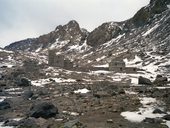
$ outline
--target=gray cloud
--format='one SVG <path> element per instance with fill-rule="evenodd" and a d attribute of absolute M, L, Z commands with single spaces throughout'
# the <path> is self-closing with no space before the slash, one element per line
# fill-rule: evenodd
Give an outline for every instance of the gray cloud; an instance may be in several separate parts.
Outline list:
<path fill-rule="evenodd" d="M 120 21 L 125 20 L 133 16 L 136 12 L 138 10 L 143 6 L 147 5 L 149 2 L 149 0 L 0 0 L 0 15 L 1 19 L 0 22 L 0 46 L 2 47 L 12 42 L 23 39 L 31 37 L 36 37 L 42 34 L 47 33 L 55 29 L 56 26 L 60 24 L 64 24 L 73 19 L 78 21 L 81 27 L 88 29 L 90 31 L 104 22 L 111 21 Z"/>

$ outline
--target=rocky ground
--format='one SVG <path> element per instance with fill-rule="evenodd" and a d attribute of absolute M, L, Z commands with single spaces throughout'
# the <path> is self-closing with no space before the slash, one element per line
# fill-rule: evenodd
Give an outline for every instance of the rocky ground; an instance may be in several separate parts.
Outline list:
<path fill-rule="evenodd" d="M 146 86 L 134 86 L 130 83 L 125 81 L 109 81 L 110 77 L 105 77 L 105 74 L 97 74 L 98 78 L 105 78 L 105 80 L 95 80 L 96 75 L 85 72 L 81 72 L 75 71 L 85 79 L 74 79 L 77 77 L 76 72 L 53 68 L 53 73 L 50 74 L 50 69 L 44 69 L 45 72 L 39 72 L 33 73 L 24 73 L 14 67 L 15 68 L 3 68 L 3 74 L 0 81 L 0 96 L 1 100 L 0 105 L 0 120 L 4 126 L 13 126 L 23 128 L 27 127 L 44 128 L 85 128 L 83 127 L 92 128 L 163 128 L 168 128 L 169 113 L 170 109 L 169 104 L 169 98 L 170 89 L 168 89 L 167 82 L 163 84 L 158 82 L 162 77 L 158 75 L 157 81 L 161 86 L 167 86 L 164 88 L 159 86 L 155 83 L 151 85 L 148 84 L 148 79 L 140 78 L 139 82 L 145 82 Z M 68 75 L 71 73 L 72 77 Z M 89 81 L 86 80 L 88 77 Z M 115 74 L 113 73 L 109 75 Z"/>

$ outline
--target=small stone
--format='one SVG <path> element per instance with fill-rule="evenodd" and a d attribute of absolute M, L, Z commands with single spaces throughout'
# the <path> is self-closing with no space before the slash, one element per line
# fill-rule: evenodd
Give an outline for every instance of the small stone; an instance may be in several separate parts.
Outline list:
<path fill-rule="evenodd" d="M 113 120 L 112 119 L 108 119 L 107 122 L 108 123 L 113 123 Z"/>

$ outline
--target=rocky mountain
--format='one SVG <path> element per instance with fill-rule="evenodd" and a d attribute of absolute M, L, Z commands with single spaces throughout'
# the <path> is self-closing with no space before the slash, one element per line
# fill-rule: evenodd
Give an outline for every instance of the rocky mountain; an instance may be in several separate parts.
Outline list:
<path fill-rule="evenodd" d="M 57 41 L 68 41 L 70 43 L 80 43 L 85 40 L 88 34 L 88 31 L 85 30 L 80 28 L 78 23 L 75 21 L 70 21 L 69 23 L 63 26 L 61 25 L 57 26 L 55 30 L 47 34 L 41 36 L 35 39 L 28 39 L 13 43 L 8 46 L 5 47 L 5 49 L 14 51 L 18 50 L 25 51 L 35 51 L 37 49 L 42 48 L 42 49 L 50 47 L 50 45 L 54 44 Z"/>
<path fill-rule="evenodd" d="M 107 22 L 102 24 L 91 32 L 81 28 L 76 21 L 70 21 L 69 24 L 57 26 L 55 30 L 49 33 L 36 38 L 31 38 L 13 43 L 0 50 L 0 114 L 0 125 L 23 127 L 52 128 L 56 127 L 71 128 L 87 127 L 88 128 L 108 128 L 112 127 L 131 128 L 166 128 L 170 127 L 169 123 L 170 117 L 170 73 L 170 0 L 151 0 L 149 4 L 141 9 L 131 18 L 122 22 Z M 47 63 L 51 59 L 51 63 L 59 64 L 62 66 L 54 66 Z M 113 64 L 118 67 L 111 70 Z M 65 68 L 65 66 L 71 66 L 71 68 Z M 51 48 L 50 54 L 47 53 Z"/>

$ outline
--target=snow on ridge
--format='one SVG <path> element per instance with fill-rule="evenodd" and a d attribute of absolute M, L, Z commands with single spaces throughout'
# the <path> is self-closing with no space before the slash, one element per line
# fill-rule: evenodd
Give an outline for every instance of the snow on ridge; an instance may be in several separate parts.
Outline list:
<path fill-rule="evenodd" d="M 51 45 L 50 48 L 51 49 L 57 48 L 61 48 L 67 44 L 68 44 L 70 40 L 60 41 L 58 40 L 60 39 L 56 39 L 56 42 Z"/>
<path fill-rule="evenodd" d="M 96 59 L 97 63 L 98 62 L 106 58 L 106 56 L 102 56 L 102 57 Z"/>
<path fill-rule="evenodd" d="M 108 47 L 114 43 L 114 42 L 118 42 L 125 34 L 126 33 L 122 34 L 118 36 L 115 38 L 114 38 L 107 42 L 103 44 L 102 45 L 106 47 Z"/>
<path fill-rule="evenodd" d="M 156 24 L 156 25 L 143 34 L 143 36 L 147 36 L 148 35 L 152 32 L 157 28 L 159 27 L 159 24 Z"/>
<path fill-rule="evenodd" d="M 42 45 L 38 48 L 37 48 L 35 52 L 37 52 L 41 51 L 43 46 Z"/>
<path fill-rule="evenodd" d="M 81 53 L 89 49 L 91 47 L 87 45 L 86 41 L 81 45 L 77 44 L 69 46 L 68 49 L 69 47 L 68 51 L 73 51 L 71 50 L 75 51 L 74 50 Z"/>
<path fill-rule="evenodd" d="M 0 49 L 0 52 L 13 53 L 13 51 L 11 51 Z"/>

